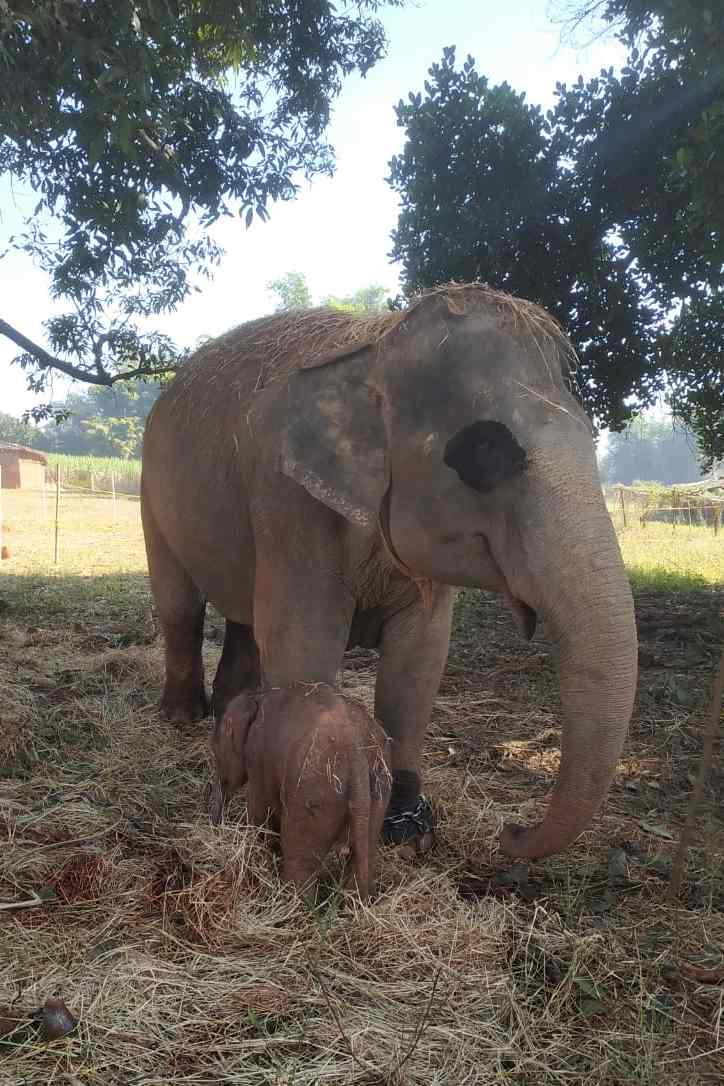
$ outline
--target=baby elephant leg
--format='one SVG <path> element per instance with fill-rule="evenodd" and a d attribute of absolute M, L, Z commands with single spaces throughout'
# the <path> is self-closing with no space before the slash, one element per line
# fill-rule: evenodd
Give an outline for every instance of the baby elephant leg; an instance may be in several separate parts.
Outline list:
<path fill-rule="evenodd" d="M 369 825 L 369 840 L 368 863 L 370 892 L 374 892 L 377 878 L 379 844 L 384 821 L 387 811 L 390 793 L 388 788 L 381 798 L 373 798 L 371 803 Z"/>

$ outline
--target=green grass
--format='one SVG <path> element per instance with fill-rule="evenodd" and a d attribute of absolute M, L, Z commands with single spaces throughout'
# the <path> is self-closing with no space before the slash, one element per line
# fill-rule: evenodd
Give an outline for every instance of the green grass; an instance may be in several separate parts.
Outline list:
<path fill-rule="evenodd" d="M 643 528 L 637 524 L 618 530 L 618 538 L 629 578 L 634 587 L 685 591 L 724 585 L 724 529 L 715 535 L 712 529 L 704 526 L 682 526 L 674 527 L 670 524 L 650 522 Z"/>
<path fill-rule="evenodd" d="M 45 505 L 34 492 L 4 491 L 4 518 L 9 524 L 8 542 L 13 556 L 13 570 L 42 575 L 46 572 L 91 576 L 132 572 L 145 573 L 146 565 L 138 502 L 121 496 L 116 504 L 115 519 L 109 498 L 82 493 L 83 483 L 78 491 L 61 491 L 60 560 L 57 570 L 53 564 L 54 495 L 46 494 Z M 625 529 L 618 523 L 614 509 L 614 521 L 628 574 L 634 587 L 686 591 L 724 585 L 724 527 L 716 536 L 711 528 L 650 522 L 643 529 L 636 520 Z M 62 465 L 80 464 L 118 465 L 132 472 L 140 462 L 86 457 L 51 457 L 52 462 L 60 461 Z M 101 482 L 96 482 L 98 489 L 107 489 Z"/>

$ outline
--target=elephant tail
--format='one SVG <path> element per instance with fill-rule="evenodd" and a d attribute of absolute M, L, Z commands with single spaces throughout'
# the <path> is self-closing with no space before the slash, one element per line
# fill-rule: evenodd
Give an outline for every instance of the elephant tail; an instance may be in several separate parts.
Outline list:
<path fill-rule="evenodd" d="M 364 751 L 358 751 L 353 764 L 349 787 L 349 809 L 350 839 L 355 877 L 359 894 L 364 901 L 369 897 L 370 867 L 369 859 L 371 798 L 369 764 Z"/>

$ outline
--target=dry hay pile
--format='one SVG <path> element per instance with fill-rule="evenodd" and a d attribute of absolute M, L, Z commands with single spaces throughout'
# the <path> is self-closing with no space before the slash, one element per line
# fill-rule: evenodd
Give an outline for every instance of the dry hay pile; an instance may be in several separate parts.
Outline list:
<path fill-rule="evenodd" d="M 312 911 L 279 883 L 264 832 L 245 825 L 243 797 L 232 800 L 222 828 L 210 827 L 203 799 L 209 770 L 205 726 L 182 730 L 160 722 L 155 708 L 162 676 L 159 644 L 146 644 L 145 617 L 139 620 L 138 644 L 109 649 L 83 621 L 7 622 L 0 676 L 24 731 L 33 724 L 32 748 L 5 766 L 0 784 L 0 901 L 37 903 L 1 912 L 0 1014 L 25 1018 L 49 996 L 60 996 L 80 1022 L 74 1033 L 48 1044 L 30 1029 L 0 1041 L 0 1083 L 140 1084 L 415 1084 L 611 1084 L 721 1081 L 724 966 L 709 945 L 724 942 L 720 892 L 705 865 L 722 864 L 721 834 L 711 834 L 677 916 L 665 907 L 661 868 L 674 848 L 660 814 L 628 807 L 630 782 L 665 778 L 665 763 L 634 763 L 636 743 L 602 819 L 563 857 L 528 867 L 504 862 L 492 849 L 500 818 L 539 815 L 557 763 L 556 712 L 549 652 L 545 642 L 519 647 L 497 605 L 486 604 L 481 612 L 459 614 L 459 635 L 437 705 L 426 755 L 426 780 L 440 820 L 437 848 L 422 862 L 383 849 L 380 898 L 366 908 L 350 892 Z M 371 704 L 374 654 L 349 655 L 341 687 Z M 649 750 L 654 719 L 660 756 L 664 728 L 682 729 L 681 719 L 659 707 L 637 724 Z M 219 656 L 217 623 L 204 647 L 208 673 Z M 491 637 L 481 648 L 478 630 L 484 623 Z M 695 750 L 680 765 L 693 768 Z"/>

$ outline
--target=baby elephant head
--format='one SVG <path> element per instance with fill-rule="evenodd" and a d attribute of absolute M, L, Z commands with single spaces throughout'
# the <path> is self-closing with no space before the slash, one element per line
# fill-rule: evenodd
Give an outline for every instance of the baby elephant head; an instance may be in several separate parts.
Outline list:
<path fill-rule="evenodd" d="M 224 798 L 243 787 L 247 779 L 245 748 L 249 729 L 257 715 L 259 707 L 258 702 L 251 695 L 244 693 L 235 697 L 229 704 L 220 720 L 215 723 L 210 741 L 211 749 L 215 759 L 215 770 L 209 800 L 209 815 L 213 824 L 218 825 L 221 820 Z"/>

